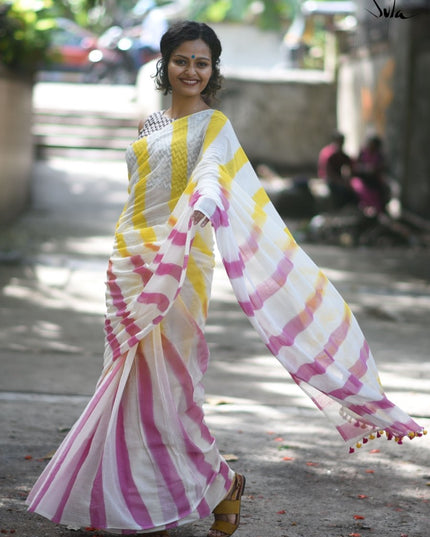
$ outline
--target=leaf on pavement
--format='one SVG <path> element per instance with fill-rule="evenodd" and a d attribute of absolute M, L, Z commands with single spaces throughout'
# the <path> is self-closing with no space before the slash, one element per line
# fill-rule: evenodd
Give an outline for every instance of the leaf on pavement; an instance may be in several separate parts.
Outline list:
<path fill-rule="evenodd" d="M 226 461 L 235 461 L 239 460 L 239 457 L 237 455 L 233 454 L 224 454 L 223 456 Z"/>

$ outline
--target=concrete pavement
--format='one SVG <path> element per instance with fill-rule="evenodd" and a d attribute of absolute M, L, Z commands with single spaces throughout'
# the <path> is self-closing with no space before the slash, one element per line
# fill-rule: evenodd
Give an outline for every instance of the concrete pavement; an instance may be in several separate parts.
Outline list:
<path fill-rule="evenodd" d="M 38 516 L 27 514 L 23 502 L 29 488 L 91 395 L 102 366 L 105 265 L 111 249 L 114 226 L 126 195 L 126 170 L 123 162 L 97 162 L 56 159 L 35 164 L 32 208 L 19 222 L 1 236 L 2 249 L 14 253 L 0 267 L 1 302 L 0 311 L 0 450 L 0 532 L 24 537 L 97 535 L 58 527 Z M 237 306 L 221 266 L 217 266 L 207 334 L 213 359 L 206 378 L 207 420 L 233 467 L 247 475 L 248 486 L 243 503 L 243 515 L 238 537 L 344 537 L 352 535 L 387 537 L 427 537 L 430 512 L 430 436 L 398 446 L 386 441 L 375 441 L 371 448 L 350 456 L 327 422 L 300 391 L 265 348 Z M 404 250 L 348 250 L 316 245 L 306 248 L 352 306 L 368 338 L 380 368 L 383 384 L 391 397 L 430 429 L 430 386 L 429 337 L 430 299 L 429 251 Z M 172 532 L 172 537 L 196 537 L 206 535 L 208 520 Z"/>

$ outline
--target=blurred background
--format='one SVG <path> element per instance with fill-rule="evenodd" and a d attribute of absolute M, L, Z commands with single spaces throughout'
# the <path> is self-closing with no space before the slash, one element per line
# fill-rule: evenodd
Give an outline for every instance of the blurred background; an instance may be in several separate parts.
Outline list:
<path fill-rule="evenodd" d="M 273 0 L 259 1 L 199 0 L 20 0 L 0 2 L 0 223 L 7 227 L 31 205 L 31 172 L 35 161 L 52 157 L 122 159 L 124 149 L 134 136 L 137 121 L 167 104 L 155 90 L 152 77 L 159 52 L 158 45 L 161 35 L 173 22 L 187 18 L 211 23 L 223 44 L 222 67 L 224 87 L 216 104 L 231 120 L 246 151 L 283 217 L 298 221 L 308 240 L 379 244 L 427 244 L 430 227 L 430 153 L 427 149 L 430 129 L 430 0 L 357 0 L 353 1 Z M 333 152 L 342 155 L 333 166 L 324 162 Z M 370 173 L 368 168 L 378 160 L 379 169 Z M 333 139 L 340 133 L 342 140 L 340 145 Z M 378 154 L 372 152 L 376 142 Z"/>

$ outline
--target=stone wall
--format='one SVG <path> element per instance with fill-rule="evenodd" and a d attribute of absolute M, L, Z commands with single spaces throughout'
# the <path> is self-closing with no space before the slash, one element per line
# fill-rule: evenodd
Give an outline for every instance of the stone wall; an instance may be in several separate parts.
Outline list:
<path fill-rule="evenodd" d="M 219 108 L 229 117 L 248 156 L 255 163 L 263 163 L 273 166 L 281 172 L 315 174 L 319 150 L 329 142 L 331 133 L 336 126 L 336 86 L 334 80 L 323 72 L 291 71 L 277 72 L 225 73 L 225 87 L 220 96 Z"/>
<path fill-rule="evenodd" d="M 358 58 L 341 58 L 338 77 L 338 100 L 337 107 L 338 127 L 346 136 L 345 149 L 352 156 L 356 156 L 366 137 L 370 134 L 377 134 L 385 140 L 387 136 L 389 110 L 393 100 L 393 78 L 395 67 L 394 56 L 386 50 L 375 56 L 363 55 Z"/>
<path fill-rule="evenodd" d="M 11 76 L 0 68 L 0 224 L 7 224 L 20 214 L 26 207 L 29 201 L 31 167 L 32 163 L 32 82 Z"/>

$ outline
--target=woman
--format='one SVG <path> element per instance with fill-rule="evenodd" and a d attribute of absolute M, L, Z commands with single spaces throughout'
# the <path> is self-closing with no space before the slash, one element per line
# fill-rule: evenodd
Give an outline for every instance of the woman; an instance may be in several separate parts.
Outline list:
<path fill-rule="evenodd" d="M 129 168 L 129 197 L 117 225 L 113 253 L 108 266 L 105 366 L 93 398 L 35 485 L 28 500 L 31 509 L 58 523 L 95 527 L 125 533 L 143 532 L 155 536 L 167 535 L 168 529 L 215 513 L 215 521 L 208 536 L 225 537 L 237 530 L 245 478 L 233 472 L 220 454 L 204 421 L 202 377 L 207 367 L 209 355 L 203 332 L 207 312 L 213 268 L 213 231 L 238 302 L 271 351 L 289 371 L 296 382 L 332 420 L 345 441 L 350 444 L 381 431 L 396 437 L 421 435 L 422 428 L 386 398 L 380 387 L 373 358 L 352 313 L 318 268 L 296 244 L 262 188 L 239 143 L 227 118 L 207 104 L 220 86 L 219 59 L 222 47 L 213 31 L 203 23 L 185 22 L 172 27 L 162 38 L 157 77 L 159 88 L 172 95 L 170 109 L 150 115 L 126 154 Z"/>

